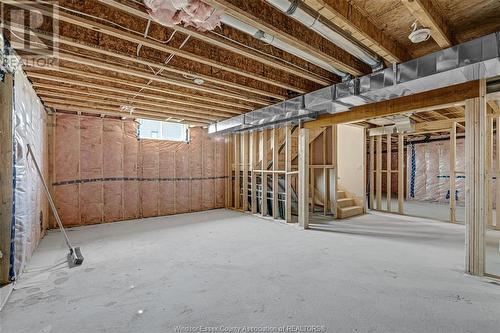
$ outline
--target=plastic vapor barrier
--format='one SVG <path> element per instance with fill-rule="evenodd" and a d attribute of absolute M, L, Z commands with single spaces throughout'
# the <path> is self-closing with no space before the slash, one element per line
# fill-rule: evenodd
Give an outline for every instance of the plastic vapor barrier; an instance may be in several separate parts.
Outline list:
<path fill-rule="evenodd" d="M 21 273 L 36 247 L 41 237 L 43 227 L 48 220 L 48 213 L 46 197 L 40 180 L 31 157 L 28 153 L 27 145 L 31 144 L 35 155 L 42 170 L 46 170 L 46 165 L 44 160 L 46 145 L 46 113 L 44 108 L 23 71 L 19 70 L 15 73 L 14 88 L 14 183 L 14 264 L 11 273 L 11 280 Z"/>

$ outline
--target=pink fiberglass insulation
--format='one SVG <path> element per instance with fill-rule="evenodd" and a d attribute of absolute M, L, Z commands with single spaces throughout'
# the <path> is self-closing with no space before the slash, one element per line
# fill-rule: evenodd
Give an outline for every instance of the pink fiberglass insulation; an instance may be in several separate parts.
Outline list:
<path fill-rule="evenodd" d="M 123 219 L 123 183 L 121 180 L 123 176 L 123 136 L 122 121 L 115 119 L 105 119 L 103 121 L 103 167 L 104 183 L 103 188 L 104 194 L 103 198 L 104 212 L 103 221 L 118 221 Z"/>
<path fill-rule="evenodd" d="M 125 220 L 140 218 L 140 211 L 139 182 L 137 181 L 138 173 L 139 143 L 137 136 L 137 132 L 138 124 L 133 121 L 123 121 L 123 174 L 124 178 L 123 185 L 123 215 Z"/>
<path fill-rule="evenodd" d="M 216 150 L 216 154 L 214 158 L 215 160 L 215 178 L 216 176 L 215 183 L 216 183 L 215 188 L 215 197 L 216 195 L 215 204 L 215 208 L 223 208 L 225 205 L 225 178 L 224 180 L 225 174 L 225 142 L 224 138 L 215 138 Z"/>
<path fill-rule="evenodd" d="M 77 179 L 79 175 L 80 148 L 79 147 L 79 118 L 71 115 L 60 114 L 62 115 L 57 115 L 56 124 L 56 135 L 54 151 L 56 168 L 54 173 L 56 182 L 67 181 Z"/>
<path fill-rule="evenodd" d="M 176 176 L 175 192 L 176 194 L 175 200 L 176 213 L 185 213 L 190 211 L 190 202 L 189 189 L 190 185 L 189 146 L 186 144 L 177 147 L 175 152 L 176 156 L 176 164 L 175 168 Z"/>
<path fill-rule="evenodd" d="M 202 181 L 202 207 L 204 210 L 212 208 L 215 206 L 215 162 L 215 149 L 214 138 L 208 136 L 204 138 L 203 143 L 202 149 L 203 153 L 203 172 L 204 178 Z"/>
<path fill-rule="evenodd" d="M 102 181 L 98 181 L 103 178 L 103 154 L 102 147 L 103 125 L 103 119 L 99 117 L 85 116 L 80 116 L 80 178 L 83 182 L 80 185 L 80 216 L 82 224 L 92 224 L 102 222 L 103 214 L 103 186 Z"/>
<path fill-rule="evenodd" d="M 137 139 L 138 124 L 134 121 L 75 115 L 56 114 L 56 151 L 54 165 L 56 177 L 54 187 L 56 204 L 65 225 L 81 225 L 183 213 L 223 207 L 225 199 L 225 146 L 224 139 L 208 136 L 207 132 L 200 128 L 191 128 L 190 133 L 190 142 L 181 142 Z"/>
<path fill-rule="evenodd" d="M 182 144 L 182 143 L 167 141 L 160 141 L 159 146 L 159 175 L 160 179 L 159 186 L 159 215 L 168 215 L 175 214 L 175 152 L 178 146 Z"/>
<path fill-rule="evenodd" d="M 147 217 L 158 216 L 159 174 L 159 140 L 141 140 L 140 143 L 141 158 L 140 162 L 142 173 L 142 179 L 140 187 L 141 191 L 142 216 Z"/>
<path fill-rule="evenodd" d="M 190 161 L 190 175 L 191 179 L 190 190 L 190 203 L 192 211 L 198 211 L 202 210 L 202 191 L 203 163 L 203 154 L 202 150 L 203 146 L 203 132 L 199 129 L 193 129 L 190 133 L 190 139 L 191 139 L 189 147 Z"/>
<path fill-rule="evenodd" d="M 220 26 L 222 12 L 200 0 L 143 0 L 146 6 L 152 19 L 159 23 L 170 27 L 181 24 L 185 26 L 192 26 L 201 31 L 212 30 Z"/>

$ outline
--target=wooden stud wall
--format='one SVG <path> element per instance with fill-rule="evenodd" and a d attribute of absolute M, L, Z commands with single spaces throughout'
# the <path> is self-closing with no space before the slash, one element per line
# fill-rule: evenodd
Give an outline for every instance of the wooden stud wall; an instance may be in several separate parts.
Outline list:
<path fill-rule="evenodd" d="M 405 188 L 404 169 L 405 158 L 404 151 L 404 134 L 397 134 L 397 169 L 392 164 L 392 141 L 393 135 L 389 134 L 379 135 L 370 136 L 369 141 L 369 172 L 370 184 L 369 188 L 370 208 L 375 210 L 393 212 L 392 201 L 392 175 L 397 173 L 397 191 L 398 207 L 397 212 L 404 215 L 404 192 Z M 384 173 L 386 178 L 386 203 L 385 210 L 382 204 L 382 180 Z M 385 169 L 383 165 L 383 137 L 386 137 L 385 149 L 386 147 L 386 158 Z"/>
<path fill-rule="evenodd" d="M 12 124 L 13 114 L 13 107 L 12 103 L 13 99 L 13 75 L 9 74 L 5 74 L 5 78 L 0 84 L 0 179 L 0 250 L 2 254 L 0 261 L 0 284 L 7 284 L 9 280 L 10 254 L 11 238 L 11 229 L 13 214 L 13 190 L 12 186 L 13 164 L 13 156 L 12 152 L 13 144 L 13 128 Z"/>

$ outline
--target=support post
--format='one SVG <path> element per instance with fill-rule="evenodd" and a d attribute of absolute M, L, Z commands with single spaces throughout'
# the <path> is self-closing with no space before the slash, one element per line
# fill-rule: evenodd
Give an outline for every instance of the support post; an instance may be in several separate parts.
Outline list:
<path fill-rule="evenodd" d="M 243 171 L 242 188 L 242 210 L 247 212 L 248 208 L 248 172 L 249 168 L 248 161 L 248 132 L 245 132 L 241 134 L 242 144 L 242 167 Z"/>
<path fill-rule="evenodd" d="M 370 136 L 369 141 L 369 149 L 370 153 L 369 168 L 370 186 L 369 190 L 370 192 L 369 196 L 370 200 L 370 209 L 374 209 L 375 207 L 375 138 L 374 136 Z"/>
<path fill-rule="evenodd" d="M 377 141 L 376 158 L 376 198 L 377 202 L 376 209 L 378 210 L 382 210 L 382 135 L 380 135 L 376 137 Z"/>
<path fill-rule="evenodd" d="M 309 129 L 302 128 L 299 133 L 298 158 L 299 177 L 298 196 L 298 215 L 299 225 L 305 229 L 309 229 L 309 211 L 308 207 L 309 195 Z"/>
<path fill-rule="evenodd" d="M 272 214 L 274 219 L 279 219 L 279 202 L 278 198 L 279 194 L 279 174 L 273 171 L 272 176 L 272 186 L 273 196 L 272 205 L 273 203 L 272 210 Z M 278 140 L 279 128 L 273 128 L 272 131 L 272 170 L 275 171 L 279 170 L 279 147 Z"/>
<path fill-rule="evenodd" d="M 227 208 L 232 207 L 233 202 L 232 199 L 233 187 L 232 174 L 233 170 L 232 157 L 232 144 L 231 135 L 227 135 L 225 138 L 226 150 L 226 177 L 225 184 L 226 188 L 225 195 L 225 207 Z"/>
<path fill-rule="evenodd" d="M 484 274 L 485 244 L 486 211 L 487 207 L 486 198 L 486 157 L 487 153 L 486 142 L 487 118 L 485 93 L 486 95 L 486 84 L 484 80 L 480 80 L 480 86 L 479 97 L 466 100 L 465 105 L 466 131 L 466 171 L 466 219 L 465 223 L 466 227 L 466 272 L 470 274 L 482 276 Z"/>
<path fill-rule="evenodd" d="M 13 128 L 12 124 L 13 110 L 13 75 L 6 73 L 4 80 L 0 84 L 0 179 L 0 249 L 1 253 L 0 262 L 0 285 L 10 283 L 9 278 L 11 247 L 11 229 L 13 218 L 13 186 L 12 182 L 13 172 Z"/>
<path fill-rule="evenodd" d="M 386 141 L 387 139 L 386 146 L 386 171 L 387 169 L 386 178 L 386 202 L 387 212 L 391 212 L 392 189 L 392 145 L 391 134 L 387 134 Z"/>
<path fill-rule="evenodd" d="M 449 186 L 450 192 L 450 223 L 456 223 L 456 199 L 455 195 L 456 191 L 456 133 L 457 125 L 455 121 L 452 125 L 450 132 L 450 151 L 449 158 L 450 172 L 449 170 L 450 182 Z"/>
<path fill-rule="evenodd" d="M 404 193 L 405 188 L 404 165 L 404 134 L 398 134 L 398 211 L 400 214 L 404 214 Z"/>
<path fill-rule="evenodd" d="M 233 137 L 234 151 L 234 171 L 235 176 L 234 185 L 234 208 L 239 210 L 240 206 L 240 152 L 240 134 L 236 133 Z"/>
<path fill-rule="evenodd" d="M 258 160 L 258 132 L 255 131 L 250 134 L 250 162 L 251 184 L 251 212 L 256 215 L 257 211 L 257 204 L 256 187 L 257 177 L 256 172 L 254 172 L 256 164 Z"/>
<path fill-rule="evenodd" d="M 269 139 L 268 134 L 268 130 L 264 129 L 262 132 L 261 150 L 262 154 L 262 170 L 268 170 L 268 141 Z M 268 194 L 268 190 L 267 173 L 262 172 L 262 203 L 261 212 L 262 216 L 268 216 L 268 204 L 267 200 Z"/>
<path fill-rule="evenodd" d="M 291 207 L 292 199 L 292 185 L 291 183 L 292 175 L 288 173 L 292 171 L 292 143 L 291 126 L 289 123 L 285 128 L 285 167 L 286 175 L 285 173 L 286 181 L 285 179 L 286 187 L 285 194 L 286 198 L 285 203 L 285 219 L 287 223 L 292 223 L 292 211 Z"/>

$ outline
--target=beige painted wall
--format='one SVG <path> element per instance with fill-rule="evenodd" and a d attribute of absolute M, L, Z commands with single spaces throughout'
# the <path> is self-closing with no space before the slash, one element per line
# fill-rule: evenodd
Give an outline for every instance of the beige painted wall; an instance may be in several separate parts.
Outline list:
<path fill-rule="evenodd" d="M 339 185 L 352 195 L 364 202 L 365 196 L 365 132 L 364 128 L 352 125 L 338 125 L 338 179 Z"/>

